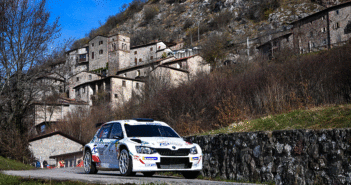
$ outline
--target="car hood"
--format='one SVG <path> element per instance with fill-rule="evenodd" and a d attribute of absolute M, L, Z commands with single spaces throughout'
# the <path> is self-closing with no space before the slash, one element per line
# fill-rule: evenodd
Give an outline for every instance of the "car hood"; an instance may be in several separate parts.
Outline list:
<path fill-rule="evenodd" d="M 194 146 L 194 145 L 189 143 L 185 141 L 181 138 L 177 138 L 161 137 L 136 137 L 134 138 L 130 138 L 130 140 L 131 140 L 142 145 L 143 145 L 155 148 L 173 148 L 174 150 L 174 147 L 179 148 L 190 148 Z"/>

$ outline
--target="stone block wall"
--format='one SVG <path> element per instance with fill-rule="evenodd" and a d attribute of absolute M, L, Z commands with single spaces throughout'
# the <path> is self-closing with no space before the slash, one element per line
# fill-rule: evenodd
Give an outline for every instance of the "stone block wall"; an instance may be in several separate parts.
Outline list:
<path fill-rule="evenodd" d="M 202 174 L 207 177 L 221 177 L 225 179 L 231 179 L 255 182 L 275 182 L 276 185 L 283 184 L 351 184 L 351 129 L 335 129 L 331 130 L 297 130 L 266 132 L 237 133 L 216 135 L 200 136 L 189 136 L 184 139 L 199 144 L 203 151 L 203 156 L 204 164 Z"/>

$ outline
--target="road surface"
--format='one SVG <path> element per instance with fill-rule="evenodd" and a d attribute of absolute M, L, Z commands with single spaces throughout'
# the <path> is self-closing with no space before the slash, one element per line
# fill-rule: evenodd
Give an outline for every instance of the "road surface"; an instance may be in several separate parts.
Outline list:
<path fill-rule="evenodd" d="M 120 175 L 118 171 L 100 171 L 96 174 L 84 174 L 83 168 L 58 168 L 56 169 L 40 169 L 36 170 L 14 171 L 3 171 L 4 174 L 11 175 L 33 178 L 43 179 L 62 180 L 67 180 L 80 181 L 88 183 L 109 184 L 125 184 L 129 183 L 142 184 L 154 183 L 154 184 L 189 185 L 224 185 L 230 184 L 241 185 L 251 185 L 246 183 L 238 183 L 218 181 L 212 181 L 196 179 L 186 179 L 179 177 L 174 177 L 155 175 L 152 177 L 144 177 L 142 173 L 137 173 L 136 176 L 125 177 Z"/>

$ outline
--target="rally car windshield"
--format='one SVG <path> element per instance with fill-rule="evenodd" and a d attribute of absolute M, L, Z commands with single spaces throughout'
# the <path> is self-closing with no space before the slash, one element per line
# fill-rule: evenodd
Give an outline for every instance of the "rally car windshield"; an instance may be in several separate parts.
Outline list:
<path fill-rule="evenodd" d="M 125 125 L 125 127 L 126 133 L 128 137 L 174 137 L 179 138 L 178 134 L 175 133 L 170 127 L 158 125 Z"/>

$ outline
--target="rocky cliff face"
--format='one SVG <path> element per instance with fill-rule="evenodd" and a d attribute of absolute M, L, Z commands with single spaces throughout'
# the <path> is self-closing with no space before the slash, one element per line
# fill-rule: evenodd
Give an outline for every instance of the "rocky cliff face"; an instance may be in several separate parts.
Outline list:
<path fill-rule="evenodd" d="M 240 181 L 263 182 L 274 182 L 278 185 L 283 184 L 351 184 L 351 129 L 335 129 L 333 130 L 299 130 L 264 132 L 242 133 L 236 133 L 225 135 L 216 135 L 192 137 L 187 137 L 186 140 L 199 144 L 203 151 L 203 157 L 204 165 L 202 173 L 205 177 L 220 177 L 224 179 L 232 179 Z"/>
<path fill-rule="evenodd" d="M 182 0 L 155 0 L 147 2 L 142 10 L 131 17 L 124 23 L 111 30 L 109 34 L 122 33 L 130 35 L 134 45 L 142 44 L 149 41 L 157 38 L 166 41 L 185 41 L 188 45 L 191 44 L 195 45 L 199 38 L 201 40 L 214 33 L 227 33 L 231 40 L 240 41 L 247 37 L 252 38 L 271 33 L 281 28 L 291 22 L 323 9 L 324 7 L 314 1 L 307 0 L 291 1 L 285 0 L 281 1 L 277 0 Z"/>

